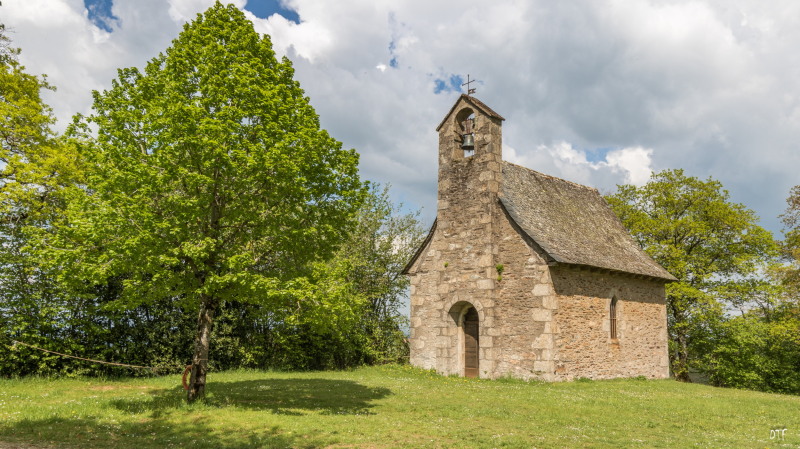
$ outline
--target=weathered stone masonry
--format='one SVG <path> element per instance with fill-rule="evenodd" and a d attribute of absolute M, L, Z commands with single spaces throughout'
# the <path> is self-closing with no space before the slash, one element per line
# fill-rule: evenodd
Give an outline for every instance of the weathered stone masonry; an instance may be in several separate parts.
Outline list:
<path fill-rule="evenodd" d="M 437 218 L 427 239 L 405 270 L 411 277 L 411 364 L 449 374 L 465 375 L 465 346 L 476 344 L 480 378 L 511 376 L 527 379 L 566 380 L 579 377 L 602 378 L 635 376 L 664 377 L 668 375 L 664 283 L 674 279 L 640 250 L 595 190 L 548 176 L 502 161 L 501 116 L 473 97 L 462 95 L 439 126 L 439 182 Z M 463 320 L 470 307 L 478 312 L 478 333 L 475 344 L 464 331 Z M 612 298 L 617 298 L 616 337 L 611 339 L 610 306 Z M 462 149 L 463 133 L 473 131 L 474 155 Z M 473 116 L 473 129 L 464 123 Z"/>

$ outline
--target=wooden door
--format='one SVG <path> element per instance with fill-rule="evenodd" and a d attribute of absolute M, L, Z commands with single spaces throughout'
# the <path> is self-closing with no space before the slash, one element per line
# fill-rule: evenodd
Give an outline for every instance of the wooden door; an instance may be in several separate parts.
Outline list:
<path fill-rule="evenodd" d="M 473 308 L 470 308 L 465 315 L 463 323 L 464 335 L 464 360 L 465 366 L 464 373 L 465 377 L 478 377 L 479 369 L 479 319 L 477 311 Z"/>

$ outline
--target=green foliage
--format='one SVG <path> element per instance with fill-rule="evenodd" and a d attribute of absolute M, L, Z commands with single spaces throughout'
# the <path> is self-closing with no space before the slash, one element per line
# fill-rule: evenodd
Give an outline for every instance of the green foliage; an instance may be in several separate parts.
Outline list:
<path fill-rule="evenodd" d="M 685 176 L 682 170 L 666 170 L 652 175 L 650 180 L 645 186 L 639 187 L 628 185 L 619 186 L 616 194 L 606 197 L 609 203 L 643 248 L 684 284 L 692 288 L 703 289 L 713 285 L 713 279 L 720 276 L 748 275 L 761 265 L 763 259 L 774 255 L 776 249 L 770 233 L 756 224 L 758 219 L 754 212 L 741 204 L 730 202 L 729 194 L 717 180 L 709 179 L 704 181 L 697 178 Z"/>
<path fill-rule="evenodd" d="M 716 329 L 710 344 L 698 348 L 697 353 L 702 355 L 702 361 L 711 381 L 718 385 L 800 394 L 800 279 L 799 273 L 800 241 L 800 188 L 796 187 L 791 190 L 786 211 L 781 217 L 785 226 L 783 248 L 783 262 L 772 264 L 761 279 L 751 280 L 746 292 L 733 289 L 729 292 L 730 303 L 741 310 L 741 315 L 724 322 Z"/>
<path fill-rule="evenodd" d="M 296 297 L 286 297 L 281 306 L 269 309 L 268 316 L 258 317 L 258 310 L 243 304 L 235 305 L 236 319 L 220 318 L 223 328 L 216 328 L 217 342 L 224 333 L 231 336 L 231 349 L 236 348 L 251 353 L 241 358 L 253 361 L 248 367 L 269 367 L 287 369 L 326 369 L 407 360 L 408 349 L 403 329 L 407 327 L 406 318 L 401 312 L 409 278 L 401 274 L 403 268 L 424 237 L 424 232 L 415 214 L 403 213 L 389 201 L 388 188 L 373 186 L 358 214 L 357 224 L 331 260 L 314 264 L 314 275 L 310 278 L 314 293 L 311 301 Z M 243 366 L 234 363 L 223 366 Z M 256 328 L 250 323 L 261 323 Z"/>
<path fill-rule="evenodd" d="M 712 179 L 704 180 L 685 176 L 682 170 L 666 170 L 652 175 L 650 181 L 642 187 L 622 185 L 615 194 L 607 197 L 608 202 L 634 237 L 648 253 L 679 280 L 666 286 L 672 369 L 678 379 L 688 380 L 690 340 L 706 338 L 711 327 L 723 319 L 725 297 L 736 291 L 741 295 L 749 295 L 758 284 L 759 270 L 777 255 L 777 246 L 770 233 L 758 225 L 756 214 L 743 205 L 731 202 L 728 193 L 719 182 Z"/>
<path fill-rule="evenodd" d="M 365 363 L 382 363 L 407 360 L 408 348 L 403 329 L 407 328 L 407 318 L 401 311 L 409 284 L 409 278 L 402 274 L 402 270 L 420 245 L 426 234 L 416 213 L 401 213 L 402 205 L 394 206 L 389 199 L 388 186 L 382 189 L 374 186 L 359 216 L 358 223 L 351 237 L 338 253 L 336 259 L 350 267 L 347 277 L 358 296 L 366 300 L 366 308 L 359 330 L 365 337 L 367 346 L 364 359 Z"/>
<path fill-rule="evenodd" d="M 26 326 L 25 332 L 15 332 L 10 335 L 13 339 L 62 353 L 113 362 L 157 367 L 158 373 L 180 372 L 190 359 L 191 351 L 184 342 L 192 338 L 196 319 L 192 318 L 193 312 L 178 308 L 172 301 L 163 300 L 128 310 L 110 309 L 102 306 L 116 297 L 117 284 L 113 282 L 98 289 L 94 298 L 72 298 L 68 301 L 60 294 L 33 302 L 48 311 L 49 315 L 28 316 L 16 309 L 11 315 L 15 322 Z M 98 375 L 114 376 L 127 375 L 146 375 L 153 374 L 148 370 L 135 370 L 71 359 L 49 354 L 21 345 L 10 345 L 10 351 L 0 353 L 0 376 L 16 376 L 34 374 L 52 376 Z"/>
<path fill-rule="evenodd" d="M 800 394 L 800 323 L 796 318 L 784 313 L 777 319 L 768 321 L 754 313 L 747 313 L 724 321 L 714 328 L 711 338 L 699 342 L 697 349 L 701 365 L 709 376 L 709 380 L 715 385 L 773 392 Z"/>

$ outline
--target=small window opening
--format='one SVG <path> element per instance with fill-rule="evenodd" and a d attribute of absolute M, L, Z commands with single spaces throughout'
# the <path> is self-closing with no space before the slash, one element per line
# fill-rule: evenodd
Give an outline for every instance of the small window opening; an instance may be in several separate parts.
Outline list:
<path fill-rule="evenodd" d="M 611 300 L 609 312 L 610 330 L 610 339 L 618 339 L 617 330 L 617 298 L 615 297 Z"/>

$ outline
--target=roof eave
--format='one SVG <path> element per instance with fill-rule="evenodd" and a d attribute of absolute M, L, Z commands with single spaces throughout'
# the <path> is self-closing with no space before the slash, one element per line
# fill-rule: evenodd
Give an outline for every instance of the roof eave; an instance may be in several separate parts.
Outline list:
<path fill-rule="evenodd" d="M 600 272 L 622 276 L 630 277 L 640 279 L 645 279 L 658 282 L 667 283 L 678 282 L 678 279 L 668 273 L 669 277 L 646 274 L 595 266 L 562 261 L 555 261 L 547 265 L 554 266 L 564 266 L 580 270 L 584 270 L 592 272 Z"/>

